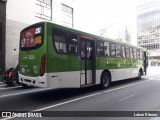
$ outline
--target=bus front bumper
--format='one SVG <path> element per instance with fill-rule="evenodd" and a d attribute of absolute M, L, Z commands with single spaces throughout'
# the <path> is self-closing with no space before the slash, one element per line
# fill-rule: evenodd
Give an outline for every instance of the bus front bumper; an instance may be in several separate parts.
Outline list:
<path fill-rule="evenodd" d="M 45 74 L 41 77 L 42 76 L 34 77 L 25 76 L 19 73 L 19 81 L 20 83 L 32 86 L 41 87 L 47 87 L 47 82 L 46 77 L 47 79 L 47 74 Z"/>

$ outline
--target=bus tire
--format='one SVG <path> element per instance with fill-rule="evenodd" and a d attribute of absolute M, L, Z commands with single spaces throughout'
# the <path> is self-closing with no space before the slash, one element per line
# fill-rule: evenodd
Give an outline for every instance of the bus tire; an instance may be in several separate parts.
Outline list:
<path fill-rule="evenodd" d="M 23 88 L 29 88 L 29 86 L 25 84 L 21 84 Z"/>
<path fill-rule="evenodd" d="M 106 89 L 110 86 L 111 78 L 109 74 L 110 73 L 104 72 L 101 77 L 101 84 L 100 85 L 101 89 Z"/>
<path fill-rule="evenodd" d="M 6 86 L 12 87 L 14 85 L 10 83 L 5 83 L 8 85 Z"/>
<path fill-rule="evenodd" d="M 137 79 L 140 80 L 142 76 L 141 70 L 139 70 Z"/>

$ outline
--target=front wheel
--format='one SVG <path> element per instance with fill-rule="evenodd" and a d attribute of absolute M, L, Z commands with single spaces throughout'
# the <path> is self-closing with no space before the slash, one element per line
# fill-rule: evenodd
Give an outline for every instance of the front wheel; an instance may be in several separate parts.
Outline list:
<path fill-rule="evenodd" d="M 102 74 L 101 79 L 101 84 L 100 85 L 102 89 L 106 89 L 110 86 L 111 78 L 109 74 L 109 73 L 106 72 Z"/>

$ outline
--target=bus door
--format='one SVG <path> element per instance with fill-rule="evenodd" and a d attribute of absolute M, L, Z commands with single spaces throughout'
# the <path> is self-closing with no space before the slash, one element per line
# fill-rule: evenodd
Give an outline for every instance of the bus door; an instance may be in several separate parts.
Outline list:
<path fill-rule="evenodd" d="M 149 60 L 148 62 L 148 56 L 146 51 L 143 51 L 143 56 L 144 56 L 143 60 L 144 68 L 145 76 L 147 73 L 147 69 Z"/>
<path fill-rule="evenodd" d="M 80 50 L 81 64 L 80 78 L 81 80 L 81 87 L 95 84 L 96 72 L 96 61 L 95 56 L 96 58 L 95 51 L 95 39 L 89 39 L 81 38 L 80 46 Z"/>

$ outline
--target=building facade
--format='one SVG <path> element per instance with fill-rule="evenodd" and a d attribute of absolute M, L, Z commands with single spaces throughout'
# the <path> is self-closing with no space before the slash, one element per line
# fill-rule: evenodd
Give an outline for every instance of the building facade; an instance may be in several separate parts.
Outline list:
<path fill-rule="evenodd" d="M 2 40 L 4 44 L 1 46 L 5 47 L 2 49 L 5 49 L 5 52 L 0 53 L 0 55 L 3 55 L 3 61 L 0 61 L 1 63 L 1 65 L 5 65 L 3 69 L 7 69 L 11 67 L 15 67 L 18 63 L 19 42 L 20 32 L 21 30 L 27 26 L 28 26 L 37 22 L 46 21 L 54 22 L 54 23 L 62 25 L 73 28 L 73 10 L 72 0 L 8 0 L 6 3 L 6 17 L 4 12 L 4 20 L 2 21 L 5 21 L 5 17 L 6 19 L 6 25 L 3 26 L 4 27 L 6 26 L 6 32 L 4 36 L 6 36 L 6 40 L 4 37 L 3 40 Z M 0 19 L 1 21 L 1 17 L 0 15 Z M 0 8 L 1 10 L 1 6 L 0 5 Z M 5 3 L 3 2 L 2 2 L 3 4 Z M 0 4 L 1 5 L 1 1 Z M 5 11 L 5 7 L 4 10 Z"/>
<path fill-rule="evenodd" d="M 155 66 L 160 65 L 160 0 L 150 0 L 149 2 L 142 4 L 137 7 L 137 45 L 147 49 L 149 54 L 150 61 L 150 65 Z"/>
<path fill-rule="evenodd" d="M 6 24 L 6 1 L 4 0 L 0 0 L 0 73 L 1 75 L 5 68 L 5 33 L 6 35 L 5 30 L 6 26 L 5 28 Z"/>
<path fill-rule="evenodd" d="M 100 36 L 116 40 L 126 42 L 130 42 L 131 38 L 131 33 L 130 29 L 127 24 L 128 23 L 122 22 L 115 22 L 109 25 L 109 26 L 105 28 L 100 30 Z"/>

